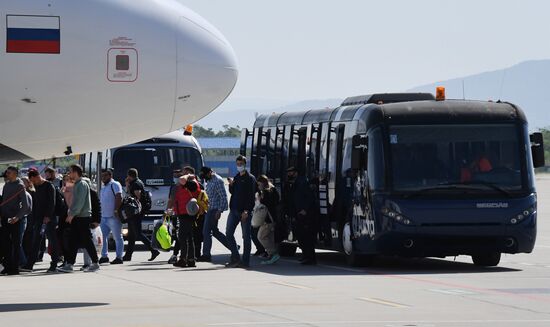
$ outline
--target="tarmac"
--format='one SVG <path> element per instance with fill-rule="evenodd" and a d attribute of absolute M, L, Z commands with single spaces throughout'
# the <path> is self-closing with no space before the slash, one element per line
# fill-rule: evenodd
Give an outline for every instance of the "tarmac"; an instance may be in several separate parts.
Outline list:
<path fill-rule="evenodd" d="M 542 177 L 537 180 L 539 196 L 538 237 L 534 252 L 530 254 L 504 255 L 498 268 L 480 268 L 473 265 L 467 256 L 442 259 L 418 259 L 380 258 L 370 268 L 354 268 L 347 266 L 341 254 L 326 251 L 319 254 L 317 266 L 301 266 L 295 258 L 285 259 L 272 266 L 261 266 L 255 257 L 250 270 L 226 269 L 222 264 L 228 260 L 228 251 L 214 239 L 214 263 L 199 263 L 197 268 L 177 269 L 167 264 L 169 253 L 163 253 L 155 262 L 147 262 L 148 252 L 135 252 L 133 261 L 117 266 L 102 266 L 98 273 L 46 274 L 47 262 L 39 264 L 38 271 L 18 276 L 0 277 L 0 326 L 268 326 L 415 326 L 419 327 L 438 326 L 550 326 L 550 178 Z"/>

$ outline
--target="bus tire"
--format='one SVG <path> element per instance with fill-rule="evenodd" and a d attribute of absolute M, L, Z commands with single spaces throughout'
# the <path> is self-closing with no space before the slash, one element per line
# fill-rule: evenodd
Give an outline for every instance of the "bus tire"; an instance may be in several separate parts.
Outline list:
<path fill-rule="evenodd" d="M 374 255 L 358 254 L 353 247 L 353 242 L 351 238 L 351 227 L 349 222 L 343 226 L 341 234 L 342 242 L 342 246 L 346 259 L 348 265 L 356 267 L 364 267 L 371 266 L 373 262 Z"/>
<path fill-rule="evenodd" d="M 479 266 L 489 267 L 496 266 L 499 264 L 501 257 L 501 253 L 499 252 L 496 252 L 492 253 L 488 253 L 478 254 L 472 255 L 472 260 L 474 264 L 474 265 Z"/>
<path fill-rule="evenodd" d="M 295 244 L 283 242 L 279 244 L 279 255 L 283 257 L 294 257 L 296 253 L 297 249 L 297 245 Z"/>

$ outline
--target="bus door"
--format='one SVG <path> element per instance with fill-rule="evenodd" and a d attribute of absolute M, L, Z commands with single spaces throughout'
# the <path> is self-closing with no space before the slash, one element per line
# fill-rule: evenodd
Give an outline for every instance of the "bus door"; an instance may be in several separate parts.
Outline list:
<path fill-rule="evenodd" d="M 251 157 L 250 164 L 250 168 L 253 175 L 257 176 L 262 173 L 262 155 L 264 151 L 264 147 L 262 143 L 263 137 L 262 138 L 263 131 L 263 127 L 254 129 L 253 135 L 253 141 Z"/>
<path fill-rule="evenodd" d="M 269 176 L 271 173 L 273 161 L 270 149 L 271 149 L 271 131 L 268 127 L 267 130 L 261 132 L 261 140 L 262 148 L 260 152 L 260 171 L 264 174 Z"/>
<path fill-rule="evenodd" d="M 319 220 L 320 226 L 319 230 L 320 238 L 323 239 L 326 246 L 330 246 L 334 236 L 331 229 L 330 218 L 329 183 L 331 179 L 332 172 L 330 168 L 330 153 L 332 149 L 331 142 L 331 134 L 333 133 L 332 122 L 326 122 L 319 124 L 319 134 L 320 134 L 318 150 L 319 148 L 319 166 L 318 187 L 319 191 L 318 195 L 319 203 Z"/>
<path fill-rule="evenodd" d="M 329 201 L 331 209 L 329 215 L 331 231 L 334 238 L 338 238 L 341 230 L 347 219 L 349 210 L 348 203 L 349 198 L 351 195 L 345 184 L 342 173 L 344 150 L 345 124 L 339 124 L 339 125 L 331 129 L 331 136 L 333 149 L 329 149 L 329 157 L 330 167 L 333 167 L 334 171 L 331 180 L 333 184 L 332 188 L 329 182 Z"/>
<path fill-rule="evenodd" d="M 296 161 L 295 166 L 298 170 L 300 174 L 306 174 L 306 159 L 307 137 L 307 127 L 302 127 L 295 131 L 294 132 L 295 140 L 297 140 L 297 144 L 295 145 L 296 153 L 295 152 Z"/>
<path fill-rule="evenodd" d="M 284 146 L 283 153 L 287 155 L 285 159 L 286 164 L 283 170 L 284 176 L 286 176 L 286 169 L 296 165 L 296 162 L 294 153 L 295 153 L 294 149 L 296 142 L 294 137 L 295 135 L 294 131 L 295 127 L 294 125 L 291 125 L 285 129 L 284 139 L 283 148 Z"/>
<path fill-rule="evenodd" d="M 273 176 L 268 176 L 273 178 L 274 184 L 279 190 L 281 193 L 284 180 L 284 176 L 286 176 L 285 168 L 283 163 L 285 160 L 284 152 L 285 134 L 286 126 L 282 126 L 280 127 L 275 127 L 274 148 L 274 155 Z"/>
<path fill-rule="evenodd" d="M 309 145 L 307 153 L 306 164 L 306 175 L 310 183 L 314 182 L 318 185 L 320 164 L 321 137 L 322 124 L 312 124 L 309 129 L 309 138 L 308 143 Z M 318 186 L 317 189 L 318 192 Z"/>

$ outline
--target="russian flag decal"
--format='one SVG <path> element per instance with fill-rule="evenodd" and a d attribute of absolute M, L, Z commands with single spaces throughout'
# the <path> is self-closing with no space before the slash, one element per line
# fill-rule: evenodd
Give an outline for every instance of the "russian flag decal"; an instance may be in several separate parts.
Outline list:
<path fill-rule="evenodd" d="M 28 53 L 51 54 L 60 54 L 60 17 L 56 16 L 36 16 L 14 15 L 7 15 L 7 26 L 6 53 Z"/>

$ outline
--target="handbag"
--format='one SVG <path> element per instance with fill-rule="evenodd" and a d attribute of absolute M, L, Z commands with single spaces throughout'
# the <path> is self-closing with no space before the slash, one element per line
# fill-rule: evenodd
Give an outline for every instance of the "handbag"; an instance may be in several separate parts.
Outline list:
<path fill-rule="evenodd" d="M 266 223 L 266 218 L 271 216 L 268 209 L 265 205 L 260 203 L 255 206 L 252 213 L 252 218 L 251 223 L 252 227 L 257 228 L 261 226 Z"/>
<path fill-rule="evenodd" d="M 154 221 L 154 231 L 153 229 L 154 236 L 152 239 L 152 247 L 155 249 L 166 252 L 170 251 L 172 243 L 170 217 L 166 214 L 161 221 L 161 219 Z"/>

